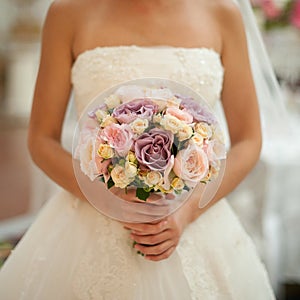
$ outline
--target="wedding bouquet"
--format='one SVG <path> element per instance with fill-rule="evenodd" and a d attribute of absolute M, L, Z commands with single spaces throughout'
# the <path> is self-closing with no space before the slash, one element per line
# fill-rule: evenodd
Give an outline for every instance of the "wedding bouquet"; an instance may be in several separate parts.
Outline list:
<path fill-rule="evenodd" d="M 174 91 L 159 81 L 150 79 L 142 81 L 125 83 L 107 92 L 95 101 L 90 109 L 84 113 L 80 127 L 73 158 L 78 159 L 81 173 L 78 178 L 82 178 L 82 172 L 92 182 L 106 186 L 106 191 L 111 189 L 115 199 L 127 200 L 126 206 L 118 204 L 112 209 L 126 211 L 126 207 L 130 207 L 130 202 L 134 205 L 147 205 L 143 210 L 142 215 L 148 216 L 151 208 L 151 217 L 161 217 L 160 212 L 164 211 L 163 215 L 171 213 L 188 198 L 193 188 L 200 184 L 206 185 L 212 182 L 220 182 L 216 180 L 220 176 L 226 156 L 225 145 L 220 127 L 215 117 L 203 101 L 199 102 L 192 98 L 190 94 L 181 94 Z M 140 207 L 136 206 L 131 209 L 130 219 L 135 212 L 140 211 Z M 100 211 L 106 213 L 109 209 L 109 204 L 101 207 Z M 87 185 L 81 185 L 84 195 L 87 189 Z M 96 195 L 86 197 L 90 200 Z M 97 209 L 100 206 L 94 203 Z"/>

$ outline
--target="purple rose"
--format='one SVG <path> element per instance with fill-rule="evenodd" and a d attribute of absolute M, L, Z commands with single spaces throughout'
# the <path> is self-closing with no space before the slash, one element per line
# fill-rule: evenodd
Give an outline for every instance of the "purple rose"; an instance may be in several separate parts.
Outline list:
<path fill-rule="evenodd" d="M 114 109 L 112 116 L 117 119 L 120 123 L 124 123 L 128 124 L 135 120 L 137 118 L 147 119 L 149 120 L 152 118 L 153 114 L 157 112 L 158 110 L 158 106 L 150 100 L 146 99 L 137 99 L 123 104 Z"/>
<path fill-rule="evenodd" d="M 156 171 L 163 171 L 167 168 L 171 155 L 171 149 L 173 142 L 173 136 L 172 132 L 160 130 L 162 129 L 153 128 L 148 132 L 141 135 L 135 142 L 134 146 L 137 159 L 141 165 L 151 170 Z"/>
<path fill-rule="evenodd" d="M 179 106 L 191 114 L 196 122 L 207 122 L 208 124 L 212 124 L 216 123 L 216 119 L 214 116 L 205 105 L 201 105 L 191 98 L 182 98 L 182 100 Z"/>

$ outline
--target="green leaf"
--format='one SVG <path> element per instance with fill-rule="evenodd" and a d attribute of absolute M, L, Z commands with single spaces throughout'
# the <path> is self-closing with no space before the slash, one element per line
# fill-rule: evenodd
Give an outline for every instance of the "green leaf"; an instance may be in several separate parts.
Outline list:
<path fill-rule="evenodd" d="M 111 177 L 110 177 L 107 183 L 107 188 L 109 189 L 115 185 L 115 184 Z"/>
<path fill-rule="evenodd" d="M 99 181 L 103 182 L 104 184 L 105 182 L 104 175 L 103 177 L 102 175 L 98 177 Z"/>
<path fill-rule="evenodd" d="M 190 191 L 190 189 L 186 184 L 183 189 L 183 190 Z"/>
<path fill-rule="evenodd" d="M 136 191 L 136 197 L 141 200 L 146 201 L 149 196 L 150 196 L 150 192 L 148 191 L 146 191 L 142 188 L 137 188 Z"/>

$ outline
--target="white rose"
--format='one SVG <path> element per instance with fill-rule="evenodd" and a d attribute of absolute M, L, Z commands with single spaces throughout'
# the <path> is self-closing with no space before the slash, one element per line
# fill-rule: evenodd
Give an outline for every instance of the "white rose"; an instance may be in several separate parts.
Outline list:
<path fill-rule="evenodd" d="M 146 130 L 149 125 L 149 123 L 147 119 L 144 119 L 139 118 L 135 119 L 130 125 L 132 130 L 135 134 L 140 134 L 144 132 Z"/>
<path fill-rule="evenodd" d="M 111 95 L 107 98 L 105 100 L 105 104 L 107 105 L 108 109 L 112 109 L 118 106 L 121 102 L 119 96 L 118 96 L 114 94 Z"/>

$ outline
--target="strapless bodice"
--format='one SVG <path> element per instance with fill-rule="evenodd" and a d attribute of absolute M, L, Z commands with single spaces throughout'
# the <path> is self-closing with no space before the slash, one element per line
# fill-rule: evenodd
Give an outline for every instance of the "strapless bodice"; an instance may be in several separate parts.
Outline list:
<path fill-rule="evenodd" d="M 122 82 L 144 77 L 158 77 L 170 79 L 183 83 L 202 95 L 213 107 L 219 98 L 222 88 L 224 71 L 219 53 L 212 49 L 204 48 L 151 47 L 129 46 L 117 46 L 115 47 L 99 47 L 85 51 L 78 56 L 72 67 L 72 82 L 74 90 L 74 96 L 78 115 L 80 114 L 87 104 L 102 91 Z"/>

